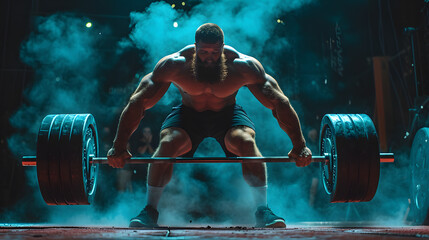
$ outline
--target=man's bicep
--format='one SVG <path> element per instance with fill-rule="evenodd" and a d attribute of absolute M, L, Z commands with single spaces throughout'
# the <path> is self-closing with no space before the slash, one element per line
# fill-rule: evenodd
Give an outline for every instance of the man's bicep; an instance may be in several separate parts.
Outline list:
<path fill-rule="evenodd" d="M 247 86 L 254 96 L 266 107 L 270 109 L 274 109 L 274 105 L 272 101 L 270 96 L 267 95 L 267 88 L 270 88 L 270 86 L 266 86 L 267 84 L 267 83 L 256 83 L 258 84 L 253 84 L 247 85 Z"/>
<path fill-rule="evenodd" d="M 264 81 L 259 82 L 261 83 L 251 84 L 247 85 L 249 89 L 256 98 L 265 106 L 270 109 L 273 109 L 279 101 L 286 100 L 287 100 L 287 98 L 283 93 L 279 86 L 278 85 L 277 81 L 269 75 L 265 73 Z"/>

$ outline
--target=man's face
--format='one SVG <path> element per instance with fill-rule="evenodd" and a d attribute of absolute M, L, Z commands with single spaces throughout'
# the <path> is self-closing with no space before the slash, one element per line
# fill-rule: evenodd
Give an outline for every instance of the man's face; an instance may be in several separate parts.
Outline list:
<path fill-rule="evenodd" d="M 228 73 L 225 56 L 223 53 L 223 43 L 218 43 L 212 44 L 201 42 L 195 43 L 196 51 L 192 60 L 192 70 L 193 74 L 198 81 L 203 82 L 214 83 L 223 81 L 226 77 Z"/>
<path fill-rule="evenodd" d="M 202 65 L 209 68 L 211 67 L 215 67 L 219 62 L 219 60 L 223 52 L 224 44 L 219 42 L 214 44 L 206 43 L 199 41 L 199 42 L 195 44 L 196 48 L 196 54 Z"/>

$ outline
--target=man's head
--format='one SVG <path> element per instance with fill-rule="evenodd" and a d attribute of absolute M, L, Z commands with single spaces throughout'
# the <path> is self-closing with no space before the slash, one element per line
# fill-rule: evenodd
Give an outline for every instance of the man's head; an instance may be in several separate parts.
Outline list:
<path fill-rule="evenodd" d="M 203 81 L 213 82 L 222 81 L 226 77 L 227 71 L 225 63 L 225 57 L 223 53 L 224 43 L 224 35 L 222 29 L 218 25 L 211 23 L 207 23 L 200 26 L 197 30 L 195 34 L 195 48 L 196 52 L 194 56 L 193 63 L 193 71 L 198 80 Z"/>
<path fill-rule="evenodd" d="M 218 25 L 211 23 L 207 23 L 202 25 L 196 30 L 195 37 L 195 42 L 196 52 L 197 56 L 206 67 L 213 66 L 218 61 L 221 56 L 223 52 L 224 40 L 224 35 L 222 29 Z"/>
<path fill-rule="evenodd" d="M 213 44 L 215 43 L 219 43 L 223 44 L 224 40 L 224 35 L 222 29 L 217 25 L 213 23 L 206 23 L 202 25 L 196 30 L 195 37 L 195 42 L 196 44 L 200 42 L 201 41 L 205 43 L 209 43 Z"/>

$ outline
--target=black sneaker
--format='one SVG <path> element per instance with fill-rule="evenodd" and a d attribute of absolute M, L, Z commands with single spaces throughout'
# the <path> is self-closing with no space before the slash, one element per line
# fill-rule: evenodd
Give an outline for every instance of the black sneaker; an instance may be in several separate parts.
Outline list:
<path fill-rule="evenodd" d="M 256 213 L 255 212 L 256 220 L 256 227 L 261 228 L 284 228 L 286 227 L 285 220 L 282 218 L 276 215 L 266 206 L 260 206 L 259 208 L 258 206 Z"/>
<path fill-rule="evenodd" d="M 150 228 L 159 227 L 159 225 L 157 224 L 159 212 L 151 206 L 147 205 L 140 213 L 139 215 L 131 219 L 130 222 L 129 227 L 135 227 Z"/>

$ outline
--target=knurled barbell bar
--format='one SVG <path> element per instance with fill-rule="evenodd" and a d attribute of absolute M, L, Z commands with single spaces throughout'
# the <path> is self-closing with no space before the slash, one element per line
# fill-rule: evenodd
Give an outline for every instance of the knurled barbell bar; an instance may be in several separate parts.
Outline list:
<path fill-rule="evenodd" d="M 247 162 L 245 163 L 254 162 L 281 163 L 297 162 L 296 161 L 288 156 L 270 156 L 268 157 L 132 157 L 127 160 L 125 160 L 125 164 L 138 164 L 157 163 L 161 162 L 168 163 L 240 163 Z M 37 156 L 22 156 L 22 166 L 37 166 Z M 328 164 L 329 160 L 329 155 L 321 156 L 313 155 L 310 163 L 323 163 Z M 394 162 L 394 153 L 380 153 L 380 162 L 385 163 Z M 90 156 L 89 158 L 91 164 L 108 164 L 107 157 L 100 157 Z"/>
<path fill-rule="evenodd" d="M 37 175 L 42 196 L 48 205 L 83 205 L 92 203 L 95 192 L 97 181 L 98 164 L 107 164 L 107 157 L 98 157 L 98 135 L 94 117 L 90 114 L 63 114 L 59 115 L 49 115 L 44 118 L 39 129 L 37 144 L 37 156 L 23 156 L 22 161 L 22 166 L 37 166 Z M 378 184 L 380 168 L 380 162 L 394 162 L 394 157 L 392 153 L 379 153 L 378 139 L 374 125 L 369 117 L 364 114 L 328 114 L 323 117 L 321 126 L 320 139 L 320 156 L 312 156 L 312 162 L 320 162 L 322 181 L 326 192 L 330 197 L 330 202 L 355 202 L 370 201 L 375 194 Z M 222 163 L 245 162 L 296 162 L 287 156 L 280 157 L 200 157 L 196 158 L 182 157 L 173 158 L 165 157 L 150 158 L 146 157 L 134 157 L 126 161 L 127 164 L 134 164 L 164 162 L 175 163 Z"/>

